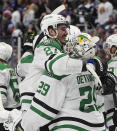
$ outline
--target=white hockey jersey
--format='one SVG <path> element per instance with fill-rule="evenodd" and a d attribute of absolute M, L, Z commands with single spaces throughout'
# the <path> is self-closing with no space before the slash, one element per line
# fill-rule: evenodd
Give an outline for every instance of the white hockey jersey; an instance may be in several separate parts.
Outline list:
<path fill-rule="evenodd" d="M 46 69 L 51 73 L 56 75 L 56 76 L 61 78 L 65 76 L 63 75 L 67 75 L 74 72 L 81 72 L 82 68 L 82 64 L 83 65 L 81 60 L 78 60 L 69 58 L 69 56 L 61 52 L 63 52 L 63 51 L 61 47 L 57 42 L 51 40 L 47 40 L 43 42 L 45 43 L 39 43 L 36 48 L 34 54 L 34 58 L 30 68 L 29 73 L 25 79 L 19 84 L 20 92 L 21 96 L 22 110 L 27 110 L 29 107 L 32 99 L 37 88 L 37 84 L 36 86 L 37 81 L 40 77 L 45 71 Z"/>
<path fill-rule="evenodd" d="M 20 76 L 23 80 L 25 78 L 29 71 L 30 66 L 33 60 L 33 54 L 30 52 L 25 52 L 21 58 L 17 65 L 17 70 L 16 68 L 17 72 L 18 76 Z"/>
<path fill-rule="evenodd" d="M 5 108 L 15 108 L 20 106 L 19 99 L 19 93 L 18 84 L 18 80 L 14 71 L 15 70 L 8 65 L 6 64 L 0 64 L 0 91 L 2 95 L 2 99 L 4 107 Z"/>
<path fill-rule="evenodd" d="M 22 119 L 21 125 L 25 131 L 37 131 L 38 128 L 47 124 L 48 124 L 49 128 L 50 131 L 80 131 L 103 131 L 105 130 L 103 114 L 102 113 L 98 111 L 96 104 L 96 97 L 95 86 L 94 77 L 88 71 L 77 74 L 74 74 L 66 77 L 61 80 L 56 79 L 45 75 L 41 76 L 41 77 L 38 82 L 38 87 L 32 102 L 30 108 L 24 115 Z"/>

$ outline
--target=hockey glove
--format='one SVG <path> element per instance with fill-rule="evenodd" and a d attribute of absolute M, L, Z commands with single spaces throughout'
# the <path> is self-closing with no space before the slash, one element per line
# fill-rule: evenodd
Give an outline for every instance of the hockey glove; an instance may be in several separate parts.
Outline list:
<path fill-rule="evenodd" d="M 7 130 L 12 131 L 12 129 L 14 129 L 17 123 L 21 120 L 22 116 L 22 112 L 16 109 L 11 110 L 13 111 L 7 111 L 9 112 L 8 117 L 8 118 L 4 123 L 3 125 L 6 131 Z"/>
<path fill-rule="evenodd" d="M 31 32 L 27 32 L 25 35 L 26 39 L 25 37 L 25 41 L 23 47 L 23 55 L 26 51 L 31 52 L 33 53 L 33 42 L 35 35 L 35 34 Z"/>
<path fill-rule="evenodd" d="M 101 59 L 99 57 L 95 56 L 93 59 L 89 59 L 88 62 L 89 63 L 93 64 L 95 66 L 95 70 L 98 76 L 104 76 L 107 72 L 107 66 L 106 62 L 105 62 Z"/>
<path fill-rule="evenodd" d="M 103 95 L 106 95 L 111 94 L 115 91 L 115 87 L 117 83 L 117 77 L 111 72 L 107 72 L 105 76 L 101 76 L 100 78 L 103 86 Z"/>

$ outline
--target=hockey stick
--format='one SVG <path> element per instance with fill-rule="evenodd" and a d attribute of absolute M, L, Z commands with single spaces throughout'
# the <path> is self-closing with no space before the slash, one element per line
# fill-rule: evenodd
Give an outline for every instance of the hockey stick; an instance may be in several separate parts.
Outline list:
<path fill-rule="evenodd" d="M 55 9 L 51 14 L 58 14 L 62 11 L 65 10 L 65 6 L 63 5 L 61 5 Z"/>
<path fill-rule="evenodd" d="M 93 65 L 91 63 L 87 63 L 89 64 L 86 64 L 86 67 L 89 72 L 94 76 L 97 82 L 99 87 L 101 87 L 98 89 L 102 92 L 100 93 L 103 93 L 102 84 L 100 79 L 96 72 L 95 71 Z M 101 88 L 102 90 L 100 90 Z"/>
<path fill-rule="evenodd" d="M 2 101 L 1 91 L 0 93 L 0 111 L 3 111 L 4 109 Z"/>

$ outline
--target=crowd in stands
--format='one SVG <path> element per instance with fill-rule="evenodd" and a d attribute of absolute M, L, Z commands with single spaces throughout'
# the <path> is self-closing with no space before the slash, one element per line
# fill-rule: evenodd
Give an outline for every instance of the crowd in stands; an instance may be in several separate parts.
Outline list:
<path fill-rule="evenodd" d="M 40 33 L 40 22 L 43 17 L 47 14 L 49 14 L 57 7 L 62 4 L 64 4 L 66 8 L 61 14 L 68 20 L 70 24 L 75 25 L 79 27 L 81 31 L 89 33 L 93 36 L 93 35 L 97 35 L 101 38 L 97 45 L 97 55 L 104 59 L 106 61 L 107 61 L 111 58 L 108 54 L 108 50 L 106 50 L 106 48 L 105 39 L 111 34 L 117 33 L 117 12 L 113 5 L 111 1 L 107 0 L 2 0 L 0 4 L 0 37 L 7 37 L 5 36 L 16 37 L 20 36 L 25 39 L 27 33 L 33 32 L 35 35 Z"/>

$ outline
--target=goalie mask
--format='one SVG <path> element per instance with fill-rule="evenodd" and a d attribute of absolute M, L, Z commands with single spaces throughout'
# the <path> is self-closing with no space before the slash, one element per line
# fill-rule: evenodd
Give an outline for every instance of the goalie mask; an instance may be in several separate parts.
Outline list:
<path fill-rule="evenodd" d="M 69 57 L 78 58 L 84 59 L 86 60 L 92 58 L 95 54 L 95 48 L 96 44 L 95 44 L 99 39 L 99 37 L 90 37 L 90 39 L 89 39 L 84 35 L 81 34 L 81 35 L 76 36 L 72 38 L 72 42 L 67 42 L 65 48 L 65 52 L 69 54 L 71 56 Z"/>
<path fill-rule="evenodd" d="M 106 47 L 110 52 L 111 57 L 113 57 L 117 55 L 117 34 L 112 34 L 114 35 L 110 35 L 106 40 L 105 46 L 104 49 Z"/>
<path fill-rule="evenodd" d="M 68 28 L 69 25 L 67 20 L 61 15 L 54 14 L 50 14 L 45 16 L 44 17 L 41 22 L 40 27 L 41 25 L 41 30 L 44 34 L 45 35 L 49 36 L 51 38 L 54 38 L 51 36 L 50 35 L 48 30 L 50 26 L 51 27 L 55 30 L 56 34 L 57 35 L 53 37 L 56 38 L 57 38 L 58 33 L 57 30 L 58 25 L 63 24 L 67 26 Z"/>
<path fill-rule="evenodd" d="M 4 42 L 0 42 L 0 59 L 5 60 L 3 61 L 8 61 L 10 58 L 12 54 L 13 49 L 12 48 L 10 45 Z"/>
<path fill-rule="evenodd" d="M 72 37 L 78 36 L 80 33 L 81 35 L 81 33 L 80 29 L 76 26 L 72 25 L 70 25 L 70 28 L 68 30 L 68 34 L 66 38 L 67 43 L 68 41 L 72 41 Z"/>

